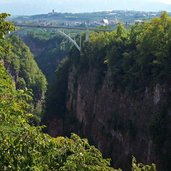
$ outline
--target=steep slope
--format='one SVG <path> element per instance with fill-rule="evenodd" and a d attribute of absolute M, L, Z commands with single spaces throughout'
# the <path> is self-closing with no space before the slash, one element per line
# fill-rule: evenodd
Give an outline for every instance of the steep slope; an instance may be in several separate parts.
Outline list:
<path fill-rule="evenodd" d="M 171 38 L 171 18 L 164 12 L 160 18 L 156 18 L 147 23 L 135 25 L 127 32 L 120 24 L 114 33 L 97 33 L 91 34 L 89 42 L 84 44 L 81 55 L 74 50 L 69 59 L 64 62 L 63 67 L 58 69 L 57 74 L 61 73 L 61 76 L 54 86 L 52 96 L 49 96 L 49 102 L 47 105 L 47 111 L 51 110 L 47 117 L 48 132 L 53 136 L 75 132 L 84 137 L 88 137 L 90 141 L 96 145 L 105 155 L 112 157 L 113 165 L 119 167 L 126 169 L 130 168 L 131 155 L 135 155 L 139 160 L 148 163 L 154 161 L 157 165 L 158 170 L 167 171 L 171 169 L 171 155 L 171 118 L 170 114 L 171 108 L 171 92 L 170 88 L 171 84 Z M 57 107 L 59 104 L 63 104 L 63 112 L 58 112 Z M 60 94 L 62 89 L 63 98 L 55 96 L 55 92 Z"/>
<path fill-rule="evenodd" d="M 4 54 L 3 57 L 4 65 L 8 71 L 12 76 L 16 84 L 16 88 L 25 90 L 26 89 L 31 89 L 33 94 L 33 105 L 34 111 L 39 117 L 42 113 L 42 103 L 44 103 L 45 94 L 46 90 L 47 83 L 45 77 L 37 65 L 32 54 L 29 49 L 20 39 L 15 36 L 11 36 L 13 37 L 8 38 L 8 53 Z"/>

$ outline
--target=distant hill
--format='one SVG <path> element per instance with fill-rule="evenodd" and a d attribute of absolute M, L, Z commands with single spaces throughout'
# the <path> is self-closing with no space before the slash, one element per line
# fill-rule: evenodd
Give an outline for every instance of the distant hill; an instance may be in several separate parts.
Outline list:
<path fill-rule="evenodd" d="M 131 24 L 136 20 L 148 20 L 154 17 L 159 16 L 160 16 L 161 12 L 162 11 L 156 12 L 138 11 L 132 10 L 113 10 L 111 11 L 94 12 L 90 13 L 66 13 L 50 12 L 47 14 L 43 14 L 28 16 L 22 16 L 12 17 L 11 20 L 18 23 L 26 23 L 52 25 L 60 25 L 73 26 L 77 26 L 86 27 L 86 24 L 92 26 L 98 26 L 101 21 L 105 18 L 116 24 L 117 22 L 118 21 Z M 148 7 L 151 8 L 152 5 L 155 9 L 162 6 L 163 4 L 163 9 L 165 9 L 164 5 L 168 8 L 171 7 L 161 3 L 152 3 L 151 1 L 145 9 Z M 139 3 L 135 3 L 135 5 L 133 5 L 138 7 L 134 8 L 138 10 L 139 6 L 147 5 L 139 1 Z M 131 7 L 127 6 L 128 9 L 130 8 L 131 9 Z"/>

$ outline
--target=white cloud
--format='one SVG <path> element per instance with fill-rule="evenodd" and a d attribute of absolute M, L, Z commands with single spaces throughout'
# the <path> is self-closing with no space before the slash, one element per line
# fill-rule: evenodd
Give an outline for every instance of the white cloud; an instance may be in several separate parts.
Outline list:
<path fill-rule="evenodd" d="M 152 0 L 154 1 L 163 3 L 167 4 L 171 4 L 171 0 Z"/>

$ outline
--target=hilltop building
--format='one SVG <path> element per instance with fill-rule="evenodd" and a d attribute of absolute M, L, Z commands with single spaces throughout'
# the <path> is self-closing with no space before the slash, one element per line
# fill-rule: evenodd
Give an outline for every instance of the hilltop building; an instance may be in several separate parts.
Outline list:
<path fill-rule="evenodd" d="M 109 20 L 104 18 L 102 21 L 103 26 L 105 26 L 109 25 Z"/>

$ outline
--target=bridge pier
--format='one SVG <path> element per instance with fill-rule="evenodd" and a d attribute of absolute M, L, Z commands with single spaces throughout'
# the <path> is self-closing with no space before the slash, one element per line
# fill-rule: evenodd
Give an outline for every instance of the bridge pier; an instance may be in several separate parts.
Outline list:
<path fill-rule="evenodd" d="M 87 28 L 86 33 L 85 41 L 87 42 L 89 39 L 89 30 Z"/>

